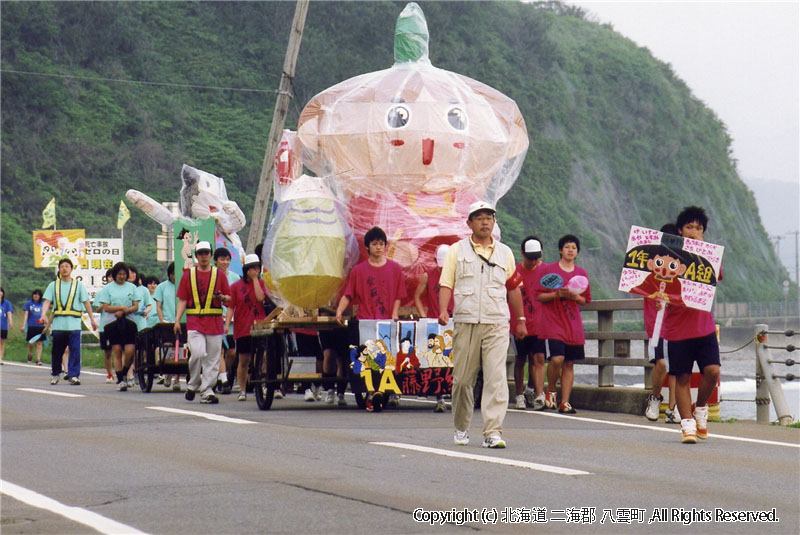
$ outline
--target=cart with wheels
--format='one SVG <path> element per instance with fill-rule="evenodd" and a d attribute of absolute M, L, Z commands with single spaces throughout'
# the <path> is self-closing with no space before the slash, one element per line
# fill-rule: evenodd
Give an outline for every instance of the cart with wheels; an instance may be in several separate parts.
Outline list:
<path fill-rule="evenodd" d="M 176 337 L 173 330 L 174 323 L 159 323 L 151 328 L 141 331 L 137 337 L 134 361 L 140 387 L 143 392 L 150 392 L 156 375 L 186 375 L 188 381 L 189 372 L 188 361 L 188 348 L 186 344 L 186 328 L 182 328 L 181 335 Z"/>
<path fill-rule="evenodd" d="M 258 407 L 262 410 L 270 410 L 274 397 L 275 391 L 279 389 L 284 392 L 291 390 L 296 383 L 321 381 L 323 377 L 321 373 L 316 372 L 316 356 L 306 356 L 290 355 L 288 338 L 293 329 L 330 330 L 340 327 L 334 318 L 326 316 L 300 318 L 269 319 L 255 324 L 251 332 L 254 340 L 254 356 L 250 381 L 254 386 L 254 393 Z"/>

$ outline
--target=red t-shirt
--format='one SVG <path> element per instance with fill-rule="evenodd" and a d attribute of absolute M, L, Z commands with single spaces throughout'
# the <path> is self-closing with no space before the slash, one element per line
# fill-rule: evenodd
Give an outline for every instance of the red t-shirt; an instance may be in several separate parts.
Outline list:
<path fill-rule="evenodd" d="M 378 267 L 372 266 L 368 260 L 357 264 L 351 271 L 343 294 L 351 299 L 351 304 L 359 306 L 357 314 L 358 319 L 391 319 L 395 300 L 402 300 L 406 297 L 404 276 L 401 267 L 397 262 L 387 259 L 385 265 Z"/>
<path fill-rule="evenodd" d="M 583 345 L 585 341 L 584 330 L 579 305 L 574 301 L 563 299 L 556 299 L 547 303 L 539 303 L 540 315 L 539 330 L 538 337 L 544 339 L 557 339 L 568 345 Z M 534 282 L 535 286 L 535 296 L 555 291 L 541 286 L 541 280 L 545 275 L 553 273 L 559 275 L 563 281 L 562 287 L 566 287 L 571 278 L 581 275 L 588 279 L 588 275 L 584 269 L 574 264 L 573 272 L 567 272 L 562 269 L 557 261 L 550 264 L 543 264 L 536 270 Z M 591 301 L 591 288 L 589 284 L 584 292 L 580 295 L 585 298 L 587 303 Z"/>
<path fill-rule="evenodd" d="M 234 338 L 238 339 L 243 337 L 250 336 L 252 327 L 255 321 L 265 319 L 266 313 L 262 302 L 258 302 L 252 283 L 240 279 L 231 286 L 231 301 L 226 305 L 234 310 Z M 262 279 L 258 279 L 259 284 L 266 298 L 268 294 L 264 281 Z"/>
<path fill-rule="evenodd" d="M 662 329 L 662 336 L 668 340 L 673 341 L 687 340 L 687 339 L 703 337 L 716 332 L 716 326 L 712 313 L 698 309 L 682 306 L 668 306 L 666 312 L 664 321 L 665 325 Z M 720 271 L 717 281 L 723 280 L 722 270 L 720 267 Z"/>
<path fill-rule="evenodd" d="M 522 284 L 520 288 L 522 296 L 523 311 L 526 319 L 526 327 L 528 336 L 537 336 L 539 333 L 539 325 L 541 318 L 541 313 L 540 311 L 542 304 L 535 300 L 535 288 L 540 277 L 536 275 L 539 270 L 545 264 L 541 263 L 532 270 L 526 269 L 521 262 L 516 265 L 516 271 L 522 278 Z M 512 306 L 509 301 L 510 321 L 510 332 L 514 334 L 517 322 L 518 321 Z"/>
<path fill-rule="evenodd" d="M 440 288 L 439 283 L 442 270 L 437 266 L 427 270 L 427 287 L 425 292 L 422 296 L 427 305 L 427 318 L 438 318 L 440 313 L 439 304 L 439 294 Z M 454 304 L 454 299 L 451 293 L 450 301 L 448 305 L 448 313 L 452 316 Z"/>
<path fill-rule="evenodd" d="M 212 316 L 200 316 L 187 313 L 187 330 L 193 330 L 208 335 L 219 335 L 224 334 L 224 320 L 222 315 Z M 190 280 L 191 276 L 190 270 L 184 270 L 176 294 L 178 298 L 187 302 L 187 309 L 194 307 Z M 202 306 L 205 302 L 211 277 L 211 271 L 201 271 L 197 269 L 197 277 L 198 295 Z M 215 287 L 212 291 L 217 291 L 224 295 L 230 295 L 230 287 L 224 272 L 218 271 Z M 212 299 L 212 306 L 221 308 L 221 303 L 216 299 Z"/>

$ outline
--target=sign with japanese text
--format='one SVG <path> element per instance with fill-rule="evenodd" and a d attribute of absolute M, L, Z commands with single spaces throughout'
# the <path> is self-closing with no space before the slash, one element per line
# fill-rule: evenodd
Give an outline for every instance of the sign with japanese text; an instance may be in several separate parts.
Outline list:
<path fill-rule="evenodd" d="M 663 233 L 659 231 L 632 225 L 627 245 L 625 258 L 619 285 L 619 291 L 633 293 L 648 298 L 661 300 L 671 305 L 685 306 L 707 311 L 711 310 L 715 293 L 717 281 L 720 275 L 721 264 L 724 247 L 706 242 Z"/>
<path fill-rule="evenodd" d="M 57 267 L 59 260 L 67 256 L 75 266 L 85 261 L 85 229 L 68 229 L 66 230 L 39 230 L 33 231 L 33 243 L 34 267 L 38 268 Z"/>
<path fill-rule="evenodd" d="M 77 279 L 82 281 L 92 301 L 96 294 L 105 284 L 104 279 L 106 272 L 116 263 L 124 261 L 123 240 L 119 238 L 102 239 L 98 238 L 90 238 L 85 240 L 86 259 L 75 267 L 73 274 Z"/>

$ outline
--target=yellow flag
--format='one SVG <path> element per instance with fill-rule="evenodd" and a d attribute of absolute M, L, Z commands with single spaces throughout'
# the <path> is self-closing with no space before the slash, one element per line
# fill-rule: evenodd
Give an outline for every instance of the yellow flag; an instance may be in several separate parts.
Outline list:
<path fill-rule="evenodd" d="M 117 226 L 118 229 L 122 229 L 126 223 L 130 218 L 130 214 L 129 210 L 121 199 L 119 208 Z"/>
<path fill-rule="evenodd" d="M 42 213 L 43 221 L 42 229 L 45 229 L 55 225 L 56 215 L 56 205 L 55 198 L 52 198 L 45 208 Z"/>

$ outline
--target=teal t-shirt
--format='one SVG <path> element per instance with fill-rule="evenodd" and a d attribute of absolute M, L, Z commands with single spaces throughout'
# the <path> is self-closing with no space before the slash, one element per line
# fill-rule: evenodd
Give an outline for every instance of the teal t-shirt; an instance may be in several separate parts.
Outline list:
<path fill-rule="evenodd" d="M 151 309 L 146 320 L 146 327 L 151 328 L 159 323 L 159 319 L 157 313 L 156 304 L 154 300 L 154 294 L 150 294 L 148 289 L 148 295 L 150 299 Z"/>
<path fill-rule="evenodd" d="M 176 289 L 175 284 L 166 279 L 157 286 L 153 299 L 162 303 L 162 312 L 165 322 L 169 322 L 171 323 L 175 321 L 176 303 Z M 157 311 L 155 311 L 156 316 L 157 318 Z"/>
<path fill-rule="evenodd" d="M 148 305 L 153 305 L 152 300 L 147 287 L 142 285 L 143 286 L 136 286 L 135 298 L 139 303 L 139 310 L 133 317 L 134 320 L 137 326 L 137 330 L 141 331 L 147 327 L 147 319 L 143 316 Z"/>
<path fill-rule="evenodd" d="M 97 305 L 102 304 L 107 304 L 113 306 L 121 306 L 130 307 L 136 299 L 135 295 L 136 291 L 136 286 L 128 282 L 120 285 L 115 282 L 112 282 L 103 287 L 95 296 L 95 302 Z M 101 322 L 104 326 L 118 319 L 114 313 L 110 313 L 102 312 Z M 126 315 L 129 319 L 133 319 L 133 315 Z"/>
<path fill-rule="evenodd" d="M 67 303 L 69 293 L 73 284 L 77 284 L 76 292 L 73 303 L 73 308 L 81 312 L 85 311 L 84 303 L 89 300 L 90 296 L 84 286 L 80 281 L 73 280 L 66 282 L 57 280 L 50 282 L 45 291 L 43 298 L 51 303 L 51 310 L 55 312 L 55 284 L 61 284 L 59 289 L 61 301 L 64 307 Z M 56 331 L 71 331 L 82 330 L 82 321 L 80 317 L 74 316 L 54 316 L 51 325 L 51 330 Z"/>
<path fill-rule="evenodd" d="M 241 278 L 230 269 L 226 271 L 229 286 L 231 286 Z M 229 328 L 228 335 L 234 335 L 233 328 L 233 319 Z M 222 305 L 223 315 L 222 313 L 223 320 L 226 316 L 227 312 L 227 307 L 224 305 Z"/>

